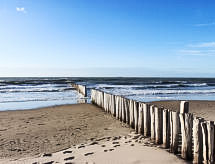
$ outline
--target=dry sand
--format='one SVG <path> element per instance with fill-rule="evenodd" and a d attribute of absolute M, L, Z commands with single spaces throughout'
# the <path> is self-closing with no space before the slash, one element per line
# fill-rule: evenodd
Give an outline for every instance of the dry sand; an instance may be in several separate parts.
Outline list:
<path fill-rule="evenodd" d="M 5 158 L 20 158 L 22 157 L 38 155 L 45 152 L 50 153 L 62 150 L 63 149 L 68 148 L 72 145 L 81 143 L 91 139 L 92 138 L 97 138 L 107 136 L 127 135 L 131 129 L 124 127 L 128 126 L 114 119 L 109 115 L 105 114 L 100 108 L 90 104 L 76 104 L 74 105 L 67 105 L 50 107 L 38 109 L 30 110 L 8 111 L 4 111 L 0 112 L 0 159 Z"/>
<path fill-rule="evenodd" d="M 123 164 L 158 164 L 156 163 L 163 164 L 170 164 L 174 163 L 178 164 L 182 164 L 186 163 L 186 162 L 178 158 L 174 155 L 169 153 L 155 145 L 140 135 L 132 133 L 127 136 L 107 137 L 100 138 L 84 144 L 80 144 L 72 147 L 68 149 L 51 154 L 45 154 L 39 157 L 35 158 L 29 158 L 21 159 L 14 161 L 3 161 L 6 163 L 8 162 L 12 164 L 42 164 L 40 163 L 47 164 L 57 163 L 66 164 L 71 164 L 75 163 L 80 164 Z"/>
<path fill-rule="evenodd" d="M 75 161 L 81 162 L 86 161 L 100 163 L 160 163 L 184 163 L 186 162 L 169 153 L 162 149 L 152 146 L 146 146 L 147 139 L 140 143 L 136 143 L 135 140 L 128 136 L 126 141 L 125 137 L 129 135 L 132 130 L 126 125 L 115 119 L 111 116 L 105 113 L 99 108 L 90 104 L 77 104 L 75 105 L 67 105 L 50 107 L 38 109 L 30 110 L 4 111 L 0 112 L 0 163 L 6 163 L 14 159 L 20 159 L 15 163 L 27 163 L 36 161 L 45 162 L 53 162 L 67 163 Z M 190 101 L 190 111 L 196 115 L 211 120 L 215 120 L 215 101 Z M 175 110 L 179 110 L 179 101 L 165 101 L 161 102 L 152 102 L 154 104 Z M 120 143 L 120 146 L 114 147 L 115 146 L 112 141 L 115 136 L 121 136 L 121 138 L 116 141 Z M 94 145 L 89 145 L 90 142 L 102 137 L 106 138 Z M 51 153 L 51 157 L 42 157 L 40 156 L 45 153 Z M 72 151 L 72 154 L 62 152 L 68 148 Z M 79 144 L 79 146 L 84 145 L 83 149 L 78 148 L 78 146 L 71 146 Z M 135 146 L 131 146 L 130 142 L 134 142 Z M 85 156 L 84 154 L 93 152 L 94 153 Z M 107 149 L 107 153 L 103 151 Z M 100 146 L 105 144 L 105 147 Z M 71 159 L 73 155 L 75 158 Z M 109 149 L 115 149 L 112 151 Z M 64 159 L 69 158 L 69 160 Z"/>
<path fill-rule="evenodd" d="M 201 117 L 207 120 L 214 121 L 215 121 L 215 101 L 206 101 L 192 100 L 194 101 L 189 101 L 189 113 L 193 113 L 195 117 L 196 116 Z M 165 108 L 174 110 L 179 112 L 180 108 L 180 101 L 158 101 L 150 103 L 155 105 L 164 107 Z"/>

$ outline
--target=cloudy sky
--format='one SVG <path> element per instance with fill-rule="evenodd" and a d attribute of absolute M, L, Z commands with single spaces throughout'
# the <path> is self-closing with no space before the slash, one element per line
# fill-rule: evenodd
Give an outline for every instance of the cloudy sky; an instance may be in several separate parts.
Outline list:
<path fill-rule="evenodd" d="M 137 76 L 206 77 L 215 77 L 215 1 L 213 0 L 149 0 L 0 0 L 0 76 Z"/>

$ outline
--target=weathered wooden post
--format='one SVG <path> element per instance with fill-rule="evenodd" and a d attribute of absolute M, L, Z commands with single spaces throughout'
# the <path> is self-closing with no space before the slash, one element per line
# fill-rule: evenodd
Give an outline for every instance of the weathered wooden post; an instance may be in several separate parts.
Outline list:
<path fill-rule="evenodd" d="M 101 91 L 101 104 L 103 105 L 101 105 L 104 109 L 104 93 L 105 92 Z"/>
<path fill-rule="evenodd" d="M 165 148 L 169 148 L 170 144 L 170 115 L 169 113 L 170 111 L 166 109 L 164 109 L 163 112 L 163 147 Z"/>
<path fill-rule="evenodd" d="M 151 122 L 151 127 L 150 125 L 151 129 L 150 131 L 151 137 L 150 136 L 151 140 L 155 141 L 153 140 L 155 140 L 155 110 L 154 112 L 155 108 L 154 110 L 154 105 L 150 105 L 150 116 L 151 120 L 150 118 Z"/>
<path fill-rule="evenodd" d="M 149 105 L 144 103 L 143 106 L 143 113 L 144 119 L 143 117 L 144 125 L 144 136 L 149 136 L 150 134 L 150 112 Z"/>
<path fill-rule="evenodd" d="M 114 117 L 116 113 L 115 110 L 116 103 L 115 102 L 115 97 L 116 96 L 112 95 L 112 113 Z"/>
<path fill-rule="evenodd" d="M 214 121 L 207 121 L 207 125 L 208 137 L 208 163 L 213 164 L 214 162 Z"/>
<path fill-rule="evenodd" d="M 118 120 L 119 116 L 119 96 L 115 96 L 116 100 L 116 117 Z"/>
<path fill-rule="evenodd" d="M 97 104 L 97 100 L 98 96 L 97 98 L 98 94 L 97 96 L 97 90 L 94 90 L 94 96 L 95 100 L 94 98 L 95 102 L 96 106 Z"/>
<path fill-rule="evenodd" d="M 115 95 L 111 95 L 113 96 L 113 107 L 112 105 L 113 109 L 113 116 L 116 117 L 116 96 Z"/>
<path fill-rule="evenodd" d="M 207 126 L 206 122 L 201 122 L 202 133 L 203 143 L 203 163 L 208 163 L 208 137 Z"/>
<path fill-rule="evenodd" d="M 180 104 L 180 113 L 189 113 L 189 102 L 187 101 L 181 101 Z"/>
<path fill-rule="evenodd" d="M 193 161 L 194 164 L 198 164 L 202 163 L 203 159 L 203 150 L 202 139 L 203 141 L 202 135 L 201 122 L 205 121 L 204 120 L 203 118 L 194 117 L 193 124 L 193 142 L 194 146 Z"/>
<path fill-rule="evenodd" d="M 118 103 L 119 107 L 118 110 L 119 108 L 118 119 L 121 120 L 121 116 L 122 112 L 121 114 L 122 107 L 120 106 L 122 106 L 121 101 L 121 96 L 119 96 L 119 105 Z"/>
<path fill-rule="evenodd" d="M 108 112 L 111 113 L 113 112 L 111 112 L 112 102 L 111 96 L 112 95 L 108 94 L 108 101 L 109 99 L 108 104 Z"/>
<path fill-rule="evenodd" d="M 110 113 L 111 113 L 110 110 L 111 99 L 110 98 L 110 94 L 107 94 L 107 112 Z"/>
<path fill-rule="evenodd" d="M 183 159 L 190 160 L 192 159 L 192 135 L 193 119 L 193 115 L 189 113 L 180 113 L 179 115 L 180 119 L 181 131 L 182 139 L 181 156 Z"/>
<path fill-rule="evenodd" d="M 129 100 L 125 98 L 125 111 L 126 119 L 126 123 L 129 124 L 129 116 L 130 118 L 129 113 Z"/>
<path fill-rule="evenodd" d="M 130 100 L 129 108 L 130 118 L 130 125 L 133 129 L 134 127 L 134 104 L 133 100 Z"/>
<path fill-rule="evenodd" d="M 139 114 L 138 109 L 138 102 L 134 101 L 134 121 L 135 127 L 134 127 L 136 132 L 138 132 L 138 112 Z"/>
<path fill-rule="evenodd" d="M 104 111 L 107 112 L 107 93 L 104 93 Z"/>
<path fill-rule="evenodd" d="M 122 96 L 122 120 L 125 124 L 126 120 L 126 119 L 125 116 L 126 118 L 125 107 L 125 100 Z"/>
<path fill-rule="evenodd" d="M 179 113 L 177 112 L 171 111 L 170 114 L 171 112 L 170 117 L 170 131 L 171 135 L 169 136 L 171 136 L 170 145 L 170 151 L 174 153 L 175 154 L 179 153 L 178 152 L 179 138 L 180 127 L 179 122 Z"/>
<path fill-rule="evenodd" d="M 143 106 L 144 104 L 143 103 L 139 103 L 139 113 L 138 126 L 138 132 L 139 134 L 143 134 L 144 130 L 143 121 Z"/>
<path fill-rule="evenodd" d="M 162 120 L 163 116 L 162 118 L 162 113 L 163 113 L 161 108 L 155 107 L 155 143 L 157 144 L 161 144 L 162 142 L 162 130 L 163 126 L 162 124 L 163 122 Z"/>

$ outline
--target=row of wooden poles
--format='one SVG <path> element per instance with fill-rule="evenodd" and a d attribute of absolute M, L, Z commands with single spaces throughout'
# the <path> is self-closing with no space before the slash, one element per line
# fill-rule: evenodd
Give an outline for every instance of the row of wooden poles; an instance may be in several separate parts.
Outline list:
<path fill-rule="evenodd" d="M 85 85 L 82 85 L 73 83 L 72 86 L 73 87 L 80 93 L 85 97 L 87 97 L 87 90 Z"/>
<path fill-rule="evenodd" d="M 139 102 L 134 100 L 128 99 L 122 96 L 113 95 L 99 90 L 91 89 L 91 99 L 92 103 L 102 108 L 106 112 L 111 114 L 115 117 L 121 121 L 130 125 L 138 133 L 150 138 L 155 144 L 160 144 L 164 148 L 169 149 L 169 151 L 175 154 L 180 155 L 183 159 L 187 160 L 191 160 L 195 163 L 214 163 L 214 158 L 215 154 L 214 147 L 214 121 L 207 121 L 202 118 L 198 117 L 194 117 L 193 114 L 189 113 L 189 103 L 186 101 L 181 101 L 180 108 L 180 112 L 174 111 L 143 102 Z"/>

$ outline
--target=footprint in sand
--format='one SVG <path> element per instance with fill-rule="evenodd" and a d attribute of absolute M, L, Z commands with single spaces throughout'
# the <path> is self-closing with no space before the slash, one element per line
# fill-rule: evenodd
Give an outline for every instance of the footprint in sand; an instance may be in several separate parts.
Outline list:
<path fill-rule="evenodd" d="M 112 144 L 119 144 L 119 142 L 112 142 Z"/>
<path fill-rule="evenodd" d="M 95 142 L 90 143 L 89 145 L 94 145 L 99 143 L 95 141 Z"/>
<path fill-rule="evenodd" d="M 115 149 L 109 149 L 109 151 L 113 151 Z"/>
<path fill-rule="evenodd" d="M 76 157 L 72 156 L 64 159 L 65 161 L 70 160 L 72 160 Z"/>
<path fill-rule="evenodd" d="M 86 156 L 94 154 L 94 152 L 90 152 L 83 155 L 85 155 Z"/>
<path fill-rule="evenodd" d="M 64 151 L 63 154 L 73 153 L 72 152 L 72 151 Z"/>
<path fill-rule="evenodd" d="M 91 142 L 92 141 L 96 138 L 90 138 Z"/>
<path fill-rule="evenodd" d="M 121 145 L 119 144 L 115 145 L 112 147 L 117 147 Z"/>
<path fill-rule="evenodd" d="M 106 147 L 106 145 L 101 145 L 101 147 Z"/>
<path fill-rule="evenodd" d="M 51 157 L 53 155 L 49 153 L 46 153 L 41 156 L 46 157 Z"/>
<path fill-rule="evenodd" d="M 79 146 L 78 145 L 78 149 L 86 147 L 83 145 Z"/>
<path fill-rule="evenodd" d="M 43 163 L 44 164 L 53 164 L 54 162 L 55 161 L 52 161 Z"/>

